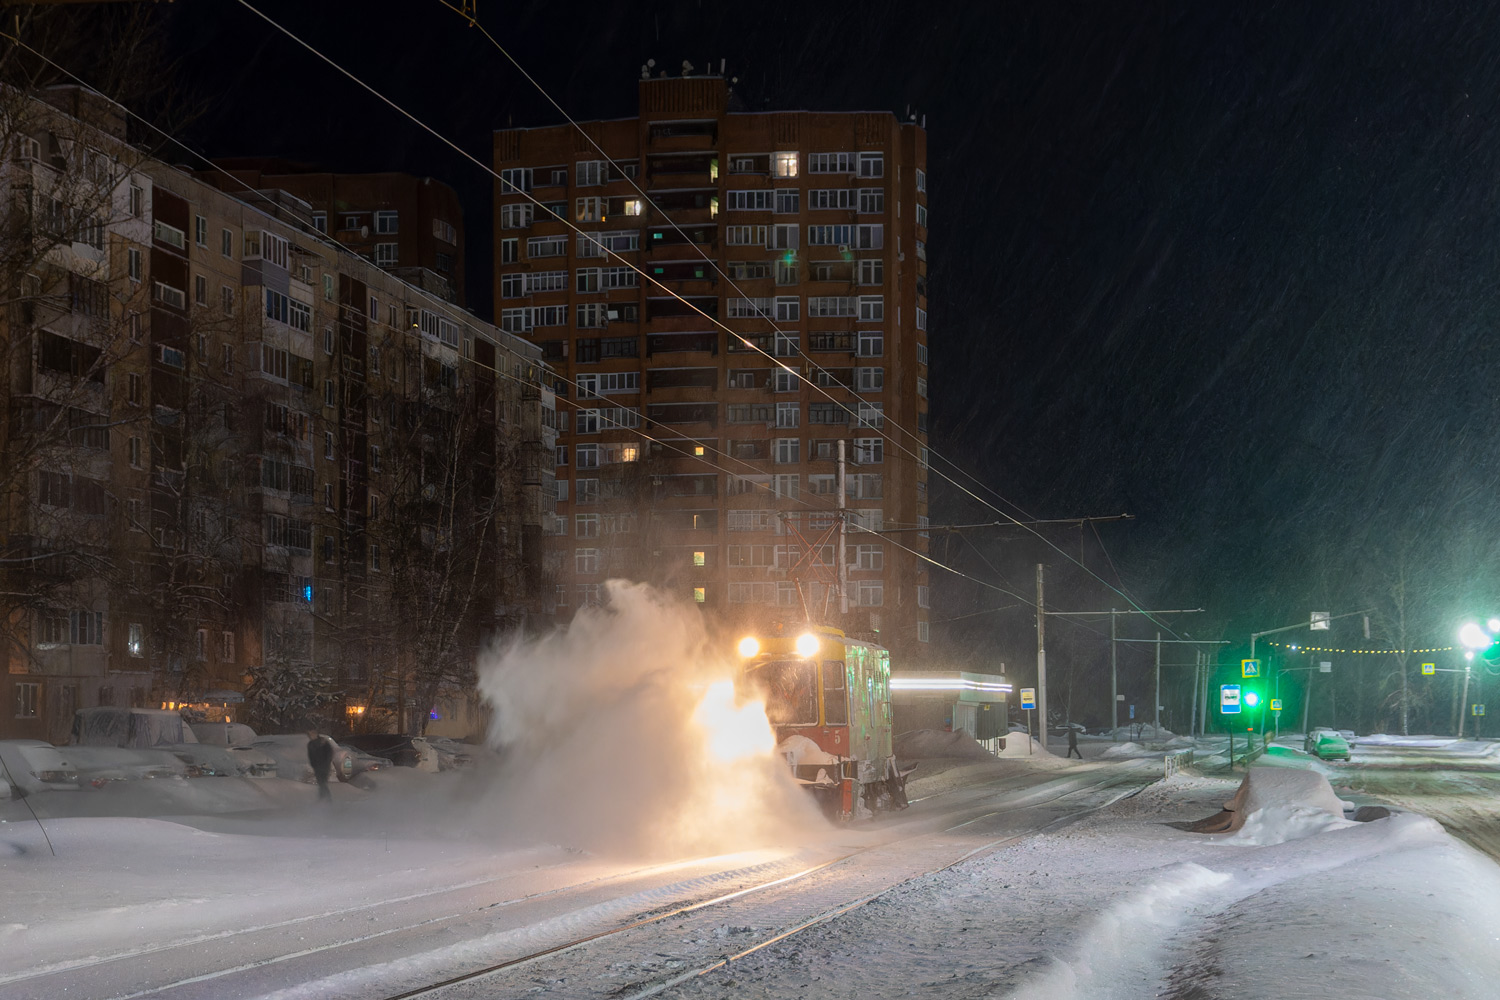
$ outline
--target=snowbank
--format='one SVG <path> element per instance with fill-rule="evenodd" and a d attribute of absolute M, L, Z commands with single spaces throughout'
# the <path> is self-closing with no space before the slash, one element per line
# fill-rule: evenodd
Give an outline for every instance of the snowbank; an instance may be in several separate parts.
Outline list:
<path fill-rule="evenodd" d="M 994 756 L 963 730 L 948 732 L 936 730 L 916 730 L 897 735 L 894 739 L 894 753 L 899 761 L 945 758 L 994 760 Z"/>
<path fill-rule="evenodd" d="M 1443 748 L 1459 742 L 1456 738 L 1438 737 L 1430 735 L 1414 736 L 1406 736 L 1383 734 L 1374 734 L 1358 737 L 1348 742 L 1369 746 L 1394 746 L 1414 748 Z"/>
<path fill-rule="evenodd" d="M 1134 742 L 1125 742 L 1109 746 L 1101 752 L 1101 756 L 1112 757 L 1123 757 L 1141 755 L 1151 752 L 1144 747 Z"/>
<path fill-rule="evenodd" d="M 1220 815 L 1203 821 L 1193 828 L 1199 832 L 1225 834 L 1214 839 L 1220 843 L 1245 846 L 1271 846 L 1354 825 L 1354 821 L 1344 819 L 1346 804 L 1336 796 L 1324 774 L 1301 768 L 1251 767 Z"/>

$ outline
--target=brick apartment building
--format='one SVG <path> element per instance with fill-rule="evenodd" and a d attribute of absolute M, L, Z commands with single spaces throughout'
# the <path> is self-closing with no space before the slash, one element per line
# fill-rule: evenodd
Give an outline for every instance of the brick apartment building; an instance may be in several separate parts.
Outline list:
<path fill-rule="evenodd" d="M 307 204 L 301 213 L 314 230 L 331 235 L 339 243 L 413 285 L 464 306 L 464 232 L 461 202 L 452 187 L 433 179 L 396 172 L 357 174 L 323 172 L 309 165 L 275 158 L 235 158 L 215 161 L 218 169 L 197 171 L 197 177 L 255 205 L 251 191 L 284 192 Z"/>
<path fill-rule="evenodd" d="M 279 698 L 292 703 L 279 727 L 295 727 L 296 705 L 315 705 L 325 723 L 409 728 L 435 708 L 444 720 L 465 705 L 464 672 L 488 636 L 549 611 L 538 604 L 541 537 L 552 516 L 553 400 L 539 349 L 333 245 L 275 198 L 256 198 L 257 207 L 128 146 L 119 108 L 76 88 L 58 88 L 37 99 L 5 92 L 9 142 L 0 172 L 7 211 L 0 252 L 15 303 L 0 316 L 5 405 L 0 411 L 0 738 L 66 739 L 74 709 L 106 704 L 152 707 L 185 704 L 249 719 Z"/>
<path fill-rule="evenodd" d="M 736 628 L 801 618 L 804 598 L 813 616 L 880 638 L 906 663 L 921 659 L 929 633 L 926 566 L 902 547 L 926 552 L 927 308 L 926 132 L 885 112 L 739 112 L 722 77 L 641 79 L 638 118 L 566 126 L 501 130 L 494 135 L 496 263 L 495 314 L 502 328 L 533 339 L 559 375 L 558 526 L 547 553 L 560 609 L 595 602 L 609 577 L 653 580 L 701 603 L 719 623 Z M 828 591 L 835 566 L 836 457 L 840 440 L 846 445 L 849 521 L 889 535 L 849 530 L 846 540 L 848 615 Z M 644 281 L 621 257 L 654 278 Z"/>

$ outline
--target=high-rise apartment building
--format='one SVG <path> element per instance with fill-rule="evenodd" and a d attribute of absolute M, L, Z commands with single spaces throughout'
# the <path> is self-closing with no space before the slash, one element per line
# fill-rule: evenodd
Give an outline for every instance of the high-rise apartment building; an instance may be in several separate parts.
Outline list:
<path fill-rule="evenodd" d="M 75 709 L 99 705 L 215 708 L 289 732 L 303 723 L 410 728 L 463 709 L 476 654 L 493 635 L 551 611 L 538 606 L 541 537 L 552 516 L 553 403 L 540 349 L 334 245 L 274 198 L 244 200 L 128 146 L 119 109 L 95 95 L 65 87 L 40 99 L 3 92 L 8 143 L 0 174 L 6 225 L 0 231 L 0 267 L 12 295 L 0 321 L 0 738 L 66 739 Z"/>
<path fill-rule="evenodd" d="M 464 233 L 462 207 L 455 189 L 435 179 L 396 172 L 352 173 L 325 172 L 306 164 L 274 158 L 236 158 L 216 161 L 215 168 L 196 172 L 197 177 L 255 205 L 260 199 L 285 203 L 276 194 L 284 192 L 307 204 L 297 212 L 312 228 L 409 283 L 464 306 Z"/>
<path fill-rule="evenodd" d="M 810 616 L 878 637 L 902 655 L 919 658 L 928 637 L 928 571 L 915 554 L 927 548 L 927 216 L 925 131 L 886 112 L 733 112 L 726 80 L 710 76 L 640 80 L 638 118 L 496 132 L 494 139 L 496 259 L 495 312 L 501 327 L 536 341 L 559 376 L 558 517 L 549 553 L 560 609 L 595 602 L 609 577 L 653 580 L 703 604 L 716 620 L 735 627 Z M 846 615 L 828 587 L 837 577 L 837 460 L 841 441 L 847 458 Z"/>

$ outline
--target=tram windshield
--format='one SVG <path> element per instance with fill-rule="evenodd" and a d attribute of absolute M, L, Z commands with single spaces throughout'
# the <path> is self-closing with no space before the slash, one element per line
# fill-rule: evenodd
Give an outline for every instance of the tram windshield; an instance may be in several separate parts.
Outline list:
<path fill-rule="evenodd" d="M 773 725 L 792 726 L 814 726 L 818 724 L 816 666 L 814 662 L 799 660 L 772 661 L 750 667 L 747 676 L 750 689 L 758 696 L 764 699 L 768 719 Z"/>

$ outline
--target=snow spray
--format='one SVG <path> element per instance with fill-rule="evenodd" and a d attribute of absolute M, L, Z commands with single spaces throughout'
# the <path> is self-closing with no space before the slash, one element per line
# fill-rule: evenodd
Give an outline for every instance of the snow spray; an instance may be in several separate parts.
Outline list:
<path fill-rule="evenodd" d="M 716 649 L 695 606 L 645 585 L 615 580 L 606 584 L 607 605 L 580 609 L 571 624 L 537 640 L 523 640 L 480 658 L 479 689 L 494 708 L 488 741 L 503 756 L 493 809 L 502 829 L 591 849 L 647 854 L 716 853 L 753 847 L 822 823 L 810 799 L 796 787 L 779 756 L 762 705 L 734 702 L 728 686 L 735 673 L 727 652 Z"/>

